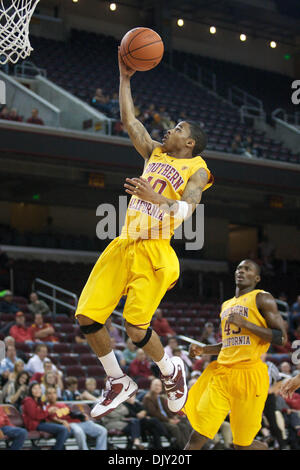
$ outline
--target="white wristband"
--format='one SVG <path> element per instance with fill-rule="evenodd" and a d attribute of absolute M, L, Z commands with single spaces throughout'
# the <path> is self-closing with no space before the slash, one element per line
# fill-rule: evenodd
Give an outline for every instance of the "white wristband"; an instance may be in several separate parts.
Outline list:
<path fill-rule="evenodd" d="M 185 201 L 176 201 L 177 206 L 177 210 L 175 214 L 174 213 L 174 218 L 179 219 L 184 219 L 187 217 L 189 210 L 189 204 Z"/>

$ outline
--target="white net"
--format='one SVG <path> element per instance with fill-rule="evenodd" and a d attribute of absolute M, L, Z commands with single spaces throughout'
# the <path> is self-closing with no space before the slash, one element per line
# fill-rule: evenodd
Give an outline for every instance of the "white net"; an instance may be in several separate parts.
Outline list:
<path fill-rule="evenodd" d="M 15 63 L 20 59 L 24 59 L 29 56 L 32 50 L 29 39 L 29 27 L 31 18 L 37 4 L 41 0 L 0 0 L 0 65 L 9 62 Z"/>

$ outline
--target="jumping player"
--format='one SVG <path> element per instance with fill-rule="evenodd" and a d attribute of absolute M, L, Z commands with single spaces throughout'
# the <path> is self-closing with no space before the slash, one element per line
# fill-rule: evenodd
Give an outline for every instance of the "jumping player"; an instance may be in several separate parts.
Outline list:
<path fill-rule="evenodd" d="M 266 445 L 254 439 L 261 426 L 262 415 L 269 388 L 269 379 L 267 365 L 261 361 L 261 355 L 268 350 L 270 344 L 284 345 L 287 339 L 283 321 L 277 309 L 277 305 L 272 295 L 267 292 L 255 288 L 260 279 L 260 268 L 253 260 L 243 260 L 237 267 L 235 273 L 236 292 L 234 297 L 224 302 L 221 309 L 222 342 L 215 345 L 200 346 L 193 344 L 190 348 L 191 357 L 206 354 L 218 355 L 217 360 L 210 363 L 190 390 L 184 410 L 194 430 L 186 447 L 189 450 L 201 449 L 207 440 L 213 438 L 230 411 L 230 421 L 235 449 L 244 450 L 266 450 Z"/>
<path fill-rule="evenodd" d="M 97 261 L 81 294 L 75 315 L 88 342 L 102 364 L 108 377 L 104 394 L 91 412 L 92 417 L 101 417 L 114 409 L 137 391 L 137 384 L 121 370 L 111 346 L 110 338 L 104 324 L 115 308 L 123 295 L 128 296 L 123 312 L 127 334 L 138 348 L 143 348 L 147 355 L 158 365 L 167 395 L 170 411 L 177 412 L 184 406 L 187 396 L 187 389 L 183 361 L 178 357 L 170 359 L 166 354 L 158 336 L 150 327 L 151 319 L 167 290 L 174 286 L 179 276 L 179 261 L 169 242 L 175 229 L 187 215 L 191 214 L 201 200 L 202 192 L 212 185 L 213 178 L 204 160 L 199 156 L 206 144 L 206 137 L 201 128 L 189 122 L 181 122 L 173 129 L 167 131 L 162 143 L 153 141 L 144 126 L 135 116 L 130 84 L 130 79 L 134 71 L 126 67 L 119 54 L 120 86 L 119 95 L 121 119 L 135 148 L 145 160 L 143 175 L 138 178 L 127 178 L 125 184 L 126 192 L 132 196 L 127 211 L 125 223 L 120 236 L 110 243 Z"/>

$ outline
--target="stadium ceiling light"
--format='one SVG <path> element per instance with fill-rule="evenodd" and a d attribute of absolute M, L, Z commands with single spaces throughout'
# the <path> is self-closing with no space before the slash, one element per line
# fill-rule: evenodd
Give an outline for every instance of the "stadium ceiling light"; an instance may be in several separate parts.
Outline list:
<path fill-rule="evenodd" d="M 72 0 L 74 4 L 75 3 L 78 3 L 79 0 Z"/>
<path fill-rule="evenodd" d="M 111 11 L 116 11 L 117 7 L 116 3 L 110 3 L 110 6 L 109 7 Z"/>
<path fill-rule="evenodd" d="M 240 34 L 240 40 L 243 42 L 245 42 L 247 38 L 248 37 L 244 34 Z"/>
<path fill-rule="evenodd" d="M 210 28 L 210 32 L 211 34 L 215 34 L 216 32 L 216 27 L 215 26 L 211 26 Z"/>
<path fill-rule="evenodd" d="M 277 47 L 277 43 L 275 41 L 271 41 L 270 43 L 270 47 L 272 48 L 276 48 Z"/>
<path fill-rule="evenodd" d="M 184 25 L 184 20 L 180 18 L 177 20 L 177 24 L 180 28 L 181 27 Z"/>

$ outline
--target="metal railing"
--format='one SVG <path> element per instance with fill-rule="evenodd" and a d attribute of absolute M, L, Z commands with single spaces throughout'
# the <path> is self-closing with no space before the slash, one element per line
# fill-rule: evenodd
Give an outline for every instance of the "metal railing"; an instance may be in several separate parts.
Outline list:
<path fill-rule="evenodd" d="M 271 116 L 273 120 L 279 119 L 279 120 L 284 122 L 292 126 L 300 127 L 300 111 L 298 111 L 292 114 L 287 113 L 284 109 L 280 108 L 276 108 L 272 113 Z"/>
<path fill-rule="evenodd" d="M 37 67 L 33 62 L 25 60 L 21 63 L 15 65 L 13 70 L 14 72 L 14 76 L 24 78 L 31 78 L 36 76 L 37 75 L 41 75 L 45 77 L 47 77 L 47 70 L 42 68 Z"/>
<path fill-rule="evenodd" d="M 247 106 L 261 110 L 263 113 L 263 104 L 261 100 L 245 91 L 236 86 L 234 86 L 228 89 L 228 99 L 232 105 L 243 106 Z"/>
<path fill-rule="evenodd" d="M 75 312 L 77 307 L 78 299 L 77 295 L 72 292 L 62 288 L 56 285 L 43 280 L 37 277 L 33 282 L 32 287 L 33 289 L 39 296 L 51 301 L 53 305 L 52 313 L 54 317 L 56 317 L 57 311 L 57 304 L 69 308 Z M 74 303 L 69 303 L 64 301 L 57 298 L 58 293 L 65 294 L 63 295 L 73 299 Z M 38 289 L 37 290 L 37 285 L 41 285 L 48 288 L 52 291 L 52 295 L 46 293 Z"/>

